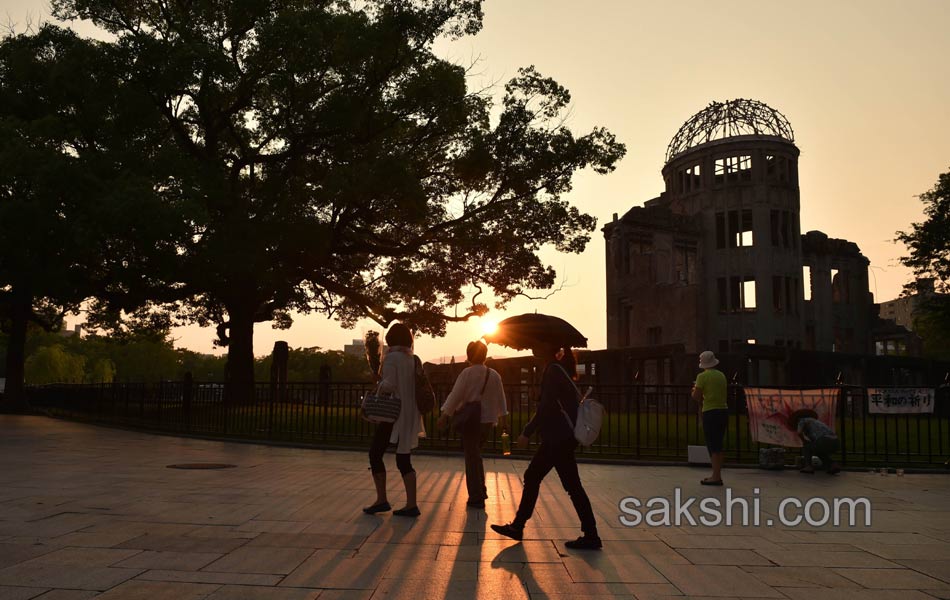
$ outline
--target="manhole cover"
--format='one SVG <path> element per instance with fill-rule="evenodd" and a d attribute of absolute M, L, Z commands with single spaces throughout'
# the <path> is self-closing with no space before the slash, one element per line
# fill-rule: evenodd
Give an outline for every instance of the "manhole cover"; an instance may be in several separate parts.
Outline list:
<path fill-rule="evenodd" d="M 236 465 L 219 463 L 186 463 L 184 464 L 176 464 L 168 465 L 167 468 L 177 469 L 196 470 L 223 469 L 232 468 L 236 468 Z"/>

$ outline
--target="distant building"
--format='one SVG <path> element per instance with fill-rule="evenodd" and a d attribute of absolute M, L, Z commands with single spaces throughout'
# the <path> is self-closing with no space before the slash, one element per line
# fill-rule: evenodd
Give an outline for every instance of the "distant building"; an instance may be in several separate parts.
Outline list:
<path fill-rule="evenodd" d="M 67 323 L 64 321 L 62 328 L 58 332 L 59 335 L 65 337 L 72 337 L 74 336 L 78 338 L 82 338 L 82 325 L 80 324 L 74 325 L 72 329 L 68 329 Z"/>
<path fill-rule="evenodd" d="M 343 351 L 346 354 L 361 357 L 365 356 L 366 349 L 363 339 L 354 339 L 351 344 L 345 344 Z"/>
<path fill-rule="evenodd" d="M 915 282 L 916 293 L 910 294 L 875 305 L 880 317 L 878 325 L 874 329 L 874 354 L 881 356 L 923 356 L 923 340 L 915 332 L 915 321 L 919 309 L 927 302 L 941 296 L 935 290 L 933 278 L 923 278 Z"/>
<path fill-rule="evenodd" d="M 606 243 L 607 349 L 579 351 L 578 369 L 582 385 L 597 385 L 608 396 L 612 385 L 627 384 L 612 393 L 624 394 L 623 403 L 638 402 L 638 390 L 665 384 L 689 385 L 696 377 L 699 352 L 714 349 L 729 380 L 744 385 L 941 385 L 950 369 L 950 363 L 920 358 L 920 338 L 888 317 L 887 302 L 880 318 L 868 285 L 868 261 L 855 243 L 816 231 L 800 232 L 799 152 L 789 122 L 777 111 L 755 100 L 714 103 L 688 120 L 671 140 L 662 172 L 666 190 L 604 226 Z M 496 360 L 495 366 L 511 389 L 511 406 L 529 406 L 528 384 L 538 384 L 541 371 L 529 356 Z M 434 366 L 439 381 L 453 381 L 463 364 Z"/>
<path fill-rule="evenodd" d="M 666 185 L 664 193 L 607 224 L 603 230 L 606 240 L 607 304 L 607 349 L 681 344 L 690 353 L 709 349 L 726 354 L 754 344 L 817 351 L 870 353 L 872 345 L 873 300 L 868 288 L 867 260 L 854 242 L 830 238 L 820 231 L 800 233 L 799 153 L 790 123 L 778 111 L 754 100 L 737 100 L 712 104 L 686 122 L 671 140 L 662 174 Z"/>
<path fill-rule="evenodd" d="M 890 319 L 878 318 L 872 330 L 874 349 L 874 354 L 878 356 L 923 356 L 923 340 L 912 331 Z"/>
<path fill-rule="evenodd" d="M 937 297 L 934 285 L 934 278 L 924 278 L 915 281 L 916 293 L 903 296 L 896 299 L 880 303 L 880 316 L 885 319 L 889 319 L 905 327 L 909 330 L 914 330 L 915 313 L 922 304 Z"/>

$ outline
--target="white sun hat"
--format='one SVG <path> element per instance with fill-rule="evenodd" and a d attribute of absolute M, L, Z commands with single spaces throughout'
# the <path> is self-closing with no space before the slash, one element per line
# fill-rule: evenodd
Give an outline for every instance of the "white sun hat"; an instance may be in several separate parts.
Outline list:
<path fill-rule="evenodd" d="M 699 367 L 705 369 L 714 367 L 719 364 L 719 360 L 717 359 L 712 351 L 705 351 L 700 354 L 700 358 Z"/>

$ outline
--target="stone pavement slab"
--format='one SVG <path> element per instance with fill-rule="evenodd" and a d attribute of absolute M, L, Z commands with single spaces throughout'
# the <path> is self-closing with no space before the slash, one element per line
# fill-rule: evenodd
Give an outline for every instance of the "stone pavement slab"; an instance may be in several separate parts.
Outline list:
<path fill-rule="evenodd" d="M 864 587 L 874 589 L 942 590 L 950 590 L 950 584 L 917 572 L 904 569 L 834 569 L 835 573 L 852 580 Z"/>
<path fill-rule="evenodd" d="M 278 547 L 257 548 L 245 547 L 236 549 L 218 560 L 208 565 L 203 570 L 214 572 L 230 572 L 286 575 L 292 572 L 306 559 L 314 553 L 312 549 L 291 547 L 286 548 Z"/>
<path fill-rule="evenodd" d="M 197 583 L 242 585 L 251 586 L 276 586 L 281 580 L 283 576 L 275 575 L 239 573 L 220 573 L 200 571 L 149 570 L 137 577 L 137 580 Z"/>
<path fill-rule="evenodd" d="M 115 547 L 155 551 L 191 553 L 200 553 L 227 554 L 239 548 L 248 542 L 248 538 L 206 538 L 187 536 L 175 536 L 146 534 L 121 543 Z"/>
<path fill-rule="evenodd" d="M 118 568 L 32 563 L 28 562 L 8 567 L 0 571 L 0 585 L 12 586 L 39 587 L 104 591 L 112 588 L 140 574 L 143 570 Z"/>
<path fill-rule="evenodd" d="M 222 554 L 210 553 L 198 553 L 163 551 L 142 551 L 135 555 L 115 564 L 115 566 L 129 568 L 184 571 L 199 570 L 222 557 Z"/>
<path fill-rule="evenodd" d="M 862 586 L 850 579 L 841 576 L 832 569 L 824 567 L 812 567 L 808 568 L 772 566 L 761 567 L 757 566 L 748 566 L 742 568 L 767 585 L 777 588 L 833 588 L 837 589 L 850 588 L 861 588 Z"/>
<path fill-rule="evenodd" d="M 105 567 L 114 565 L 135 568 L 137 567 L 129 565 L 117 565 L 117 563 L 124 562 L 142 551 L 113 548 L 80 548 L 66 547 L 40 556 L 22 564 L 39 564 Z"/>
<path fill-rule="evenodd" d="M 941 475 L 885 478 L 866 473 L 846 473 L 834 478 L 804 477 L 793 471 L 726 470 L 733 497 L 753 498 L 758 488 L 764 517 L 776 519 L 781 498 L 866 497 L 872 502 L 873 526 L 794 525 L 625 527 L 618 505 L 625 496 L 673 498 L 676 487 L 688 498 L 725 500 L 727 489 L 706 489 L 697 482 L 705 471 L 683 468 L 583 464 L 580 469 L 606 547 L 600 552 L 569 551 L 563 544 L 580 533 L 570 501 L 554 475 L 544 482 L 537 509 L 521 544 L 495 534 L 488 525 L 512 519 L 520 494 L 525 460 L 485 459 L 490 497 L 484 510 L 467 509 L 461 456 L 419 456 L 412 459 L 419 474 L 420 519 L 361 513 L 374 494 L 364 452 L 346 452 L 222 442 L 135 433 L 37 417 L 0 417 L 0 600 L 172 599 L 177 600 L 315 600 L 570 598 L 777 598 L 809 600 L 930 600 L 950 597 L 950 477 Z M 171 463 L 226 462 L 237 468 L 218 471 L 184 471 L 165 468 Z M 395 507 L 405 501 L 400 478 L 390 477 L 388 492 Z"/>
<path fill-rule="evenodd" d="M 730 566 L 676 565 L 662 564 L 656 567 L 665 577 L 685 595 L 690 596 L 761 598 L 785 598 L 781 591 L 764 583 L 738 567 Z"/>
<path fill-rule="evenodd" d="M 783 592 L 792 600 L 931 600 L 935 597 L 924 592 L 913 590 L 881 590 L 824 588 L 820 589 L 810 588 L 805 589 L 799 588 L 783 588 Z"/>
<path fill-rule="evenodd" d="M 87 600 L 99 596 L 99 594 L 95 592 L 75 590 L 61 590 L 51 590 L 41 595 L 37 596 L 35 600 Z"/>
<path fill-rule="evenodd" d="M 26 587 L 0 586 L 0 600 L 29 600 L 42 594 L 47 591 L 46 588 L 38 587 L 34 588 Z"/>
<path fill-rule="evenodd" d="M 915 560 L 911 561 L 899 560 L 897 562 L 913 570 L 930 576 L 948 583 L 950 583 L 950 561 L 944 560 Z"/>
<path fill-rule="evenodd" d="M 128 581 L 96 597 L 101 600 L 203 600 L 220 587 L 216 585 L 170 582 L 162 582 L 140 581 Z"/>
<path fill-rule="evenodd" d="M 682 549 L 678 550 L 690 563 L 698 565 L 731 565 L 735 566 L 752 565 L 772 565 L 771 561 L 752 550 L 732 549 Z"/>
<path fill-rule="evenodd" d="M 55 551 L 60 548 L 58 545 L 46 544 L 6 543 L 0 543 L 0 569 L 23 562 Z"/>
<path fill-rule="evenodd" d="M 206 600 L 314 600 L 321 595 L 321 590 L 293 589 L 284 589 L 262 586 L 227 585 L 221 587 L 210 595 Z"/>

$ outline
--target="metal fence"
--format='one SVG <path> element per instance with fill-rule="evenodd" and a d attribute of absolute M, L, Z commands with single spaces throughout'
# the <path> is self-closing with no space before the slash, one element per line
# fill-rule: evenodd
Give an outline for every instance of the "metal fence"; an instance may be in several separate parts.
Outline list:
<path fill-rule="evenodd" d="M 165 432 L 297 443 L 320 446 L 368 447 L 374 425 L 359 418 L 361 398 L 374 387 L 366 383 L 289 383 L 281 390 L 267 383 L 255 384 L 254 402 L 239 404 L 227 401 L 221 383 L 163 382 L 154 384 L 130 383 L 52 385 L 29 388 L 31 405 L 54 416 Z M 596 387 L 593 395 L 608 409 L 600 438 L 589 448 L 581 449 L 581 455 L 590 458 L 681 462 L 687 460 L 687 446 L 705 444 L 696 404 L 690 398 L 690 387 L 670 385 L 627 385 Z M 852 466 L 943 466 L 950 456 L 950 388 L 938 388 L 935 414 L 885 415 L 868 413 L 866 388 L 840 387 L 836 428 L 841 442 L 840 462 Z M 757 463 L 760 445 L 750 438 L 743 387 L 732 386 L 729 392 L 730 421 L 725 446 L 727 461 L 734 463 Z M 517 435 L 533 414 L 538 390 L 534 384 L 505 385 L 510 410 L 509 429 Z M 426 438 L 420 443 L 423 449 L 457 452 L 461 445 L 456 433 L 437 429 L 435 413 L 425 416 Z M 500 431 L 495 430 L 485 445 L 486 453 L 500 453 Z M 441 388 L 435 390 L 440 404 L 449 390 Z"/>

